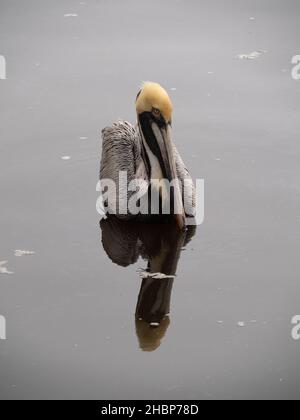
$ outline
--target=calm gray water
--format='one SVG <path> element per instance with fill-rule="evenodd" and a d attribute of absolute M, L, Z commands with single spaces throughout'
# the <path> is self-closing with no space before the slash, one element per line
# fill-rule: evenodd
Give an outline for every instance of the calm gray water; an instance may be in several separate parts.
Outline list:
<path fill-rule="evenodd" d="M 291 78 L 291 57 L 300 53 L 299 1 L 294 0 L 214 1 L 116 1 L 92 0 L 76 1 L 0 0 L 0 55 L 6 56 L 7 80 L 0 80 L 0 259 L 13 274 L 0 274 L 0 314 L 6 318 L 7 340 L 0 340 L 0 398 L 186 399 L 279 398 L 300 398 L 300 342 L 291 338 L 291 318 L 300 312 L 300 232 L 299 133 L 300 82 Z M 205 222 L 187 238 L 141 227 L 127 230 L 126 226 L 99 225 L 99 217 L 95 211 L 97 179 L 101 146 L 99 135 L 101 129 L 119 117 L 135 122 L 134 100 L 142 80 L 158 81 L 170 92 L 174 105 L 174 131 L 175 142 L 194 178 L 205 178 Z M 142 281 L 137 270 L 144 269 L 161 253 L 170 271 L 177 274 L 174 280 L 167 279 L 154 283 Z M 153 294 L 158 296 L 156 310 L 166 312 L 170 303 L 170 315 L 154 330 L 135 318 L 135 313 L 152 317 Z M 258 50 L 267 51 L 254 60 L 236 58 L 240 54 L 248 54 Z M 35 255 L 18 257 L 13 254 L 16 249 L 35 251 Z"/>

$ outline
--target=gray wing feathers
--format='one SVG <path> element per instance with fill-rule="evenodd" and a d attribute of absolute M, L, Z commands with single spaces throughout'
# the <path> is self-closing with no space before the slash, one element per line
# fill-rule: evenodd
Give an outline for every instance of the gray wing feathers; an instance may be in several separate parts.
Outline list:
<path fill-rule="evenodd" d="M 140 154 L 139 148 L 139 144 L 137 141 L 136 130 L 130 123 L 123 121 L 115 122 L 112 127 L 107 127 L 102 130 L 102 153 L 100 173 L 100 179 L 107 178 L 117 180 L 119 175 L 120 170 L 128 171 L 128 178 L 134 177 L 136 160 Z"/>
<path fill-rule="evenodd" d="M 145 176 L 145 171 L 142 170 L 143 164 L 141 157 L 141 144 L 140 144 L 138 132 L 134 126 L 125 121 L 118 121 L 110 127 L 107 127 L 102 130 L 102 154 L 100 170 L 100 180 L 109 179 L 113 181 L 117 187 L 115 199 L 115 205 L 118 213 L 119 194 L 120 195 L 127 193 L 128 200 L 133 193 L 134 192 L 127 192 L 127 184 L 135 178 L 138 171 L 140 176 Z M 120 171 L 127 171 L 127 182 L 126 189 L 121 185 L 119 185 L 119 175 Z M 129 215 L 119 215 L 119 217 L 126 219 L 130 217 Z M 109 199 L 113 199 L 111 195 Z M 112 200 L 111 202 L 107 204 L 112 204 Z"/>
<path fill-rule="evenodd" d="M 195 212 L 196 197 L 195 188 L 192 178 L 183 161 L 175 145 L 174 146 L 174 154 L 177 174 L 178 178 L 181 182 L 182 188 L 182 195 L 184 200 L 184 204 L 185 212 L 187 216 L 193 216 Z M 188 182 L 184 182 L 186 179 Z"/>

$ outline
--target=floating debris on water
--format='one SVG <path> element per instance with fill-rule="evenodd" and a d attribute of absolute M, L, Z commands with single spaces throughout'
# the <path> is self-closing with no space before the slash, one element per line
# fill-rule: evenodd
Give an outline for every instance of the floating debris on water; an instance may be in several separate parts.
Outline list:
<path fill-rule="evenodd" d="M 176 91 L 178 89 L 175 87 L 170 88 L 171 91 Z"/>
<path fill-rule="evenodd" d="M 61 159 L 67 161 L 65 160 L 69 160 L 72 158 L 69 156 L 61 156 Z"/>
<path fill-rule="evenodd" d="M 35 255 L 35 252 L 34 251 L 22 250 L 16 250 L 15 249 L 14 254 L 16 257 L 26 256 Z"/>
<path fill-rule="evenodd" d="M 151 273 L 142 269 L 138 269 L 137 271 L 139 272 L 139 276 L 144 279 L 150 278 L 157 279 L 173 279 L 176 277 L 173 275 L 167 275 L 163 273 L 158 272 L 156 273 Z"/>
<path fill-rule="evenodd" d="M 160 324 L 157 322 L 151 322 L 150 325 L 152 327 L 158 327 Z"/>
<path fill-rule="evenodd" d="M 240 59 L 246 59 L 251 60 L 259 58 L 262 55 L 267 53 L 267 50 L 257 50 L 259 51 L 255 51 L 248 54 L 239 54 L 237 57 Z"/>
<path fill-rule="evenodd" d="M 64 17 L 78 17 L 78 14 L 76 13 L 68 13 L 64 14 Z"/>
<path fill-rule="evenodd" d="M 255 21 L 257 19 L 254 17 L 250 17 L 249 20 L 251 21 Z"/>
<path fill-rule="evenodd" d="M 89 138 L 85 136 L 82 136 L 81 135 L 80 140 L 86 140 Z"/>
<path fill-rule="evenodd" d="M 238 326 L 241 327 L 245 327 L 245 322 L 240 321 L 239 323 L 238 321 Z"/>
<path fill-rule="evenodd" d="M 3 266 L 5 265 L 9 262 L 7 261 L 0 261 L 0 274 L 14 274 L 14 273 L 10 271 L 5 267 Z"/>

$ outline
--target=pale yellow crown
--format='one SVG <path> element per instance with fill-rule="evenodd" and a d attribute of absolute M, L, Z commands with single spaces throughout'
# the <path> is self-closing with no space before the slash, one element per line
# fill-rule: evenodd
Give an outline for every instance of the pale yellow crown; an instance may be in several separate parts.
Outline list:
<path fill-rule="evenodd" d="M 160 111 L 166 122 L 171 122 L 173 106 L 168 94 L 165 89 L 161 87 L 158 83 L 150 82 L 144 82 L 136 100 L 136 109 L 138 114 L 145 112 L 151 112 L 153 108 L 157 109 Z"/>

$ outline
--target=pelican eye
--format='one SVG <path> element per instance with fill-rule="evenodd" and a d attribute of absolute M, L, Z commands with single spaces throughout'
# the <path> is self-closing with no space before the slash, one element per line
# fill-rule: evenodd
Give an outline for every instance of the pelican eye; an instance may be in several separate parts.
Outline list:
<path fill-rule="evenodd" d="M 155 108 L 152 109 L 152 115 L 153 113 L 154 117 L 159 119 L 161 117 L 161 113 L 159 109 Z"/>

